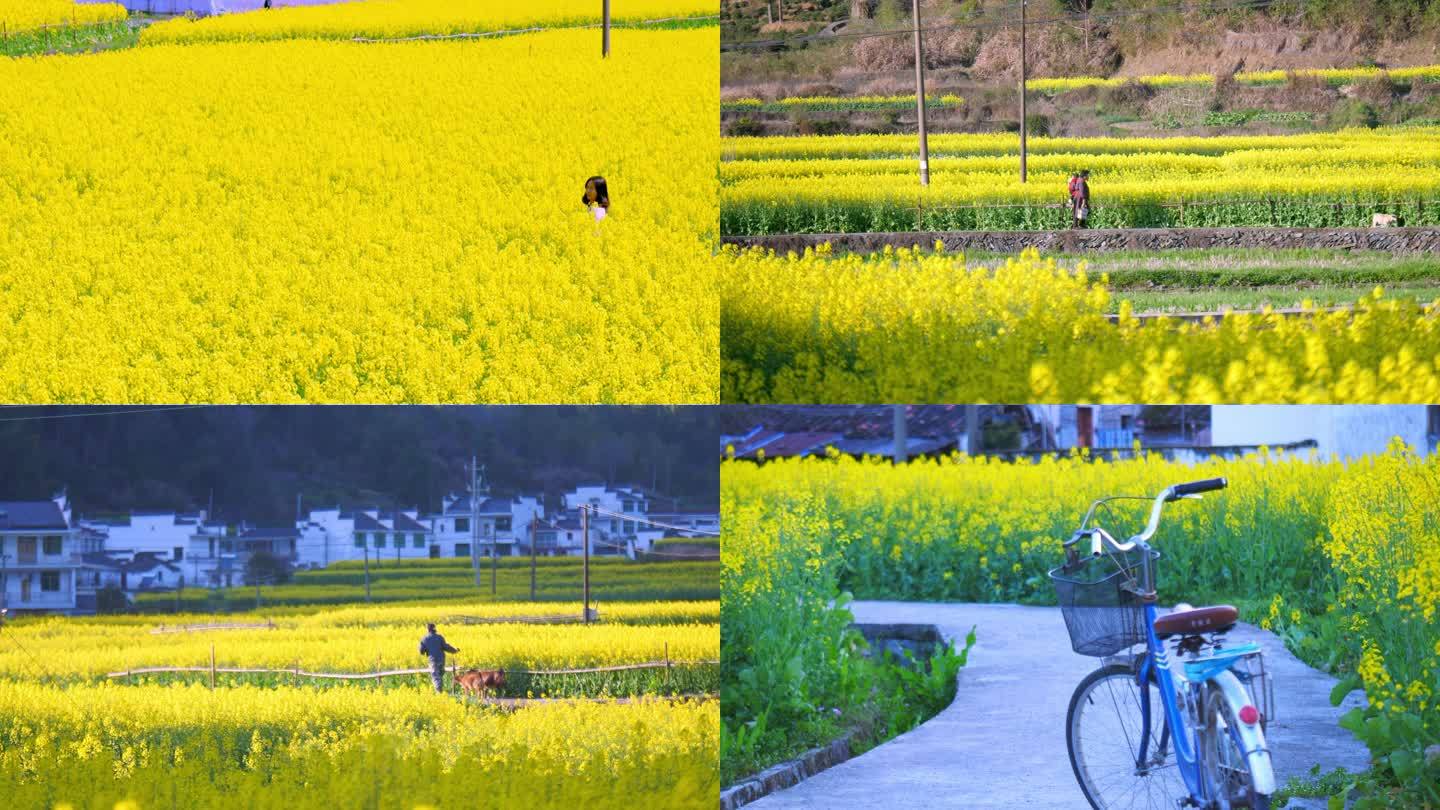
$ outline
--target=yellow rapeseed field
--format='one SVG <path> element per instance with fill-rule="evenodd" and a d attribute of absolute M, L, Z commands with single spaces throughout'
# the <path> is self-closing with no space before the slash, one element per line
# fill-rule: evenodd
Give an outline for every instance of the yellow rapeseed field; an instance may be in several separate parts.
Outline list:
<path fill-rule="evenodd" d="M 149 624 L 111 623 L 103 619 L 58 618 L 29 620 L 4 629 L 18 644 L 0 647 L 0 673 L 27 673 L 34 668 L 26 653 L 42 657 L 47 675 L 98 678 L 108 673 L 143 667 L 208 665 L 213 646 L 219 666 L 287 669 L 295 666 L 307 671 L 357 673 L 425 666 L 416 648 L 427 621 L 443 621 L 444 614 L 431 613 L 409 618 L 406 613 L 374 623 L 338 620 L 327 612 L 311 617 L 275 618 L 274 629 L 238 629 L 218 631 L 151 633 L 160 620 L 152 616 Z M 463 666 L 476 668 L 562 669 L 658 661 L 667 655 L 677 663 L 717 660 L 719 653 L 718 624 L 686 622 L 643 626 L 611 621 L 592 626 L 576 624 L 446 624 L 441 628 L 449 642 L 464 652 L 455 660 Z M 264 621 L 260 617 L 193 616 L 163 618 L 172 625 Z"/>
<path fill-rule="evenodd" d="M 233 807 L 234 796 L 244 796 L 246 807 L 417 807 L 516 806 L 549 808 L 712 807 L 718 790 L 718 707 L 714 701 L 648 701 L 619 705 L 562 702 L 509 712 L 479 708 L 423 691 L 304 690 L 241 687 L 212 690 L 196 685 L 126 687 L 106 684 L 64 689 L 24 684 L 0 686 L 0 778 L 4 779 L 9 807 L 52 807 L 59 801 L 90 808 L 128 799 L 136 807 Z"/>
<path fill-rule="evenodd" d="M 11 402 L 707 402 L 716 399 L 718 324 L 712 244 L 716 219 L 714 165 L 695 156 L 717 153 L 717 28 L 617 34 L 612 58 L 600 61 L 592 32 L 550 32 L 479 42 L 367 45 L 319 42 L 157 46 L 83 58 L 0 62 L 0 309 L 0 399 Z M 607 177 L 612 203 L 609 219 L 597 223 L 581 203 L 584 181 L 594 173 Z"/>
<path fill-rule="evenodd" d="M 401 37 L 512 30 L 537 26 L 558 27 L 597 24 L 601 21 L 601 3 L 596 0 L 526 0 L 522 3 L 491 0 L 354 0 L 330 5 L 297 6 L 192 19 L 178 18 L 151 26 L 143 33 L 143 43 L 184 41 L 189 42 L 299 38 Z M 619 24 L 717 15 L 716 0 L 616 0 L 612 5 L 612 23 Z M 588 40 L 598 52 L 598 38 L 593 36 Z"/>
<path fill-rule="evenodd" d="M 1233 74 L 1235 82 L 1248 85 L 1266 85 L 1283 83 L 1292 76 L 1319 79 L 1333 85 L 1355 83 L 1386 76 L 1395 81 L 1408 82 L 1440 82 L 1440 65 L 1387 68 L 1372 67 L 1257 71 L 1244 71 Z M 1037 92 L 1054 93 L 1090 87 L 1117 87 L 1131 82 L 1158 88 L 1184 86 L 1205 86 L 1215 84 L 1216 74 L 1156 74 L 1133 77 L 1068 77 L 1031 79 L 1027 81 L 1026 87 Z"/>
<path fill-rule="evenodd" d="M 81 25 L 122 20 L 127 16 L 126 8 L 118 3 L 77 3 L 70 0 L 0 0 L 0 26 L 8 33 L 45 26 L 62 25 Z"/>
<path fill-rule="evenodd" d="M 617 807 L 622 799 L 651 806 L 697 807 L 714 803 L 719 714 L 714 700 L 654 697 L 658 692 L 713 692 L 716 666 L 696 663 L 719 659 L 718 601 L 616 604 L 605 608 L 599 625 L 461 622 L 563 614 L 556 604 L 382 606 L 349 605 L 309 614 L 268 617 L 274 629 L 214 629 L 216 625 L 266 622 L 264 614 L 69 617 L 12 619 L 1 631 L 8 642 L 0 645 L 0 776 L 16 806 L 49 806 L 60 799 L 85 808 L 127 799 L 152 806 L 223 807 L 226 794 L 253 797 L 263 807 L 365 806 L 473 806 L 481 793 L 498 806 Z M 426 621 L 438 621 L 448 641 L 462 651 L 449 659 L 461 668 L 507 668 L 511 696 L 566 695 L 506 710 L 483 705 L 454 691 L 434 695 L 426 675 L 391 677 L 383 683 L 255 674 L 221 677 L 211 690 L 203 676 L 157 674 L 105 679 L 106 670 L 152 665 L 207 666 L 213 644 L 217 665 L 358 673 L 427 666 L 416 649 Z M 667 654 L 676 667 L 652 680 L 585 675 L 590 680 L 531 681 L 524 670 L 648 662 Z M 607 694 L 633 696 L 617 704 Z"/>
<path fill-rule="evenodd" d="M 969 267 L 962 256 L 904 248 L 870 256 L 832 256 L 827 248 L 797 256 L 727 248 L 722 257 L 722 398 L 727 402 L 845 403 L 850 402 L 945 402 L 1356 403 L 1440 401 L 1440 319 L 1413 301 L 1388 299 L 1377 293 L 1359 300 L 1354 312 L 1312 312 L 1291 317 L 1265 311 L 1194 322 L 1137 319 L 1123 300 L 1117 324 L 1107 318 L 1110 296 L 1103 279 L 1070 272 L 1031 250 L 996 267 Z"/>
<path fill-rule="evenodd" d="M 1028 183 L 1018 182 L 1018 135 L 937 135 L 930 140 L 931 185 L 922 188 L 916 179 L 915 138 L 907 136 L 826 136 L 723 139 L 721 170 L 721 232 L 738 235 L 801 232 L 1051 229 L 1065 227 L 1068 214 L 1062 209 L 1071 173 L 1089 168 L 1095 227 L 1237 226 L 1255 225 L 1306 226 L 1369 225 L 1372 212 L 1398 213 L 1409 225 L 1440 224 L 1440 128 L 1411 127 L 1288 136 L 1242 136 L 1203 138 L 1031 138 Z"/>

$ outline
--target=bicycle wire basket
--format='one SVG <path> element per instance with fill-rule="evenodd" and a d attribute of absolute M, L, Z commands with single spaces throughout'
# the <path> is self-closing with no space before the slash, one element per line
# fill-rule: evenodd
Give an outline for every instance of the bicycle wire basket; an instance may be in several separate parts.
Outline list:
<path fill-rule="evenodd" d="M 1078 654 L 1096 657 L 1110 656 L 1146 641 L 1144 622 L 1144 602 L 1137 593 L 1139 576 L 1144 560 L 1140 551 L 1106 553 L 1098 557 L 1082 558 L 1078 565 L 1057 567 L 1049 572 L 1074 650 Z M 1151 559 L 1159 558 L 1159 552 L 1150 550 Z"/>

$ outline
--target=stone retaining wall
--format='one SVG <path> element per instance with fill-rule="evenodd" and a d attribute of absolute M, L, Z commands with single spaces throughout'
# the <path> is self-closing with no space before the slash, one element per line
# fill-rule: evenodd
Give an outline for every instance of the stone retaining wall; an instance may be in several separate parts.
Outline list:
<path fill-rule="evenodd" d="M 971 231 L 832 234 L 787 234 L 756 237 L 723 237 L 723 243 L 747 246 L 763 246 L 782 254 L 829 242 L 836 251 L 868 253 L 883 250 L 886 245 L 931 248 L 938 239 L 948 251 L 980 250 L 1012 254 L 1034 246 L 1044 254 L 1076 253 L 1125 250 L 1152 251 L 1187 248 L 1258 248 L 1285 249 L 1302 248 L 1359 249 L 1399 253 L 1440 252 L 1440 227 L 1414 227 L 1408 228 L 1250 228 L 1103 229 L 1048 231 Z"/>

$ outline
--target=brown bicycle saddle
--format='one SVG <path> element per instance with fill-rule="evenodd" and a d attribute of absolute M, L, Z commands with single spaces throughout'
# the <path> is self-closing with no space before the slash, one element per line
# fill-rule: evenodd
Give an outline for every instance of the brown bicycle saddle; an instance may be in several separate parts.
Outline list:
<path fill-rule="evenodd" d="M 1228 605 L 1195 608 L 1171 613 L 1157 618 L 1154 623 L 1156 634 L 1161 640 L 1174 635 L 1192 635 L 1216 632 L 1227 630 L 1237 622 L 1239 613 L 1235 607 Z"/>

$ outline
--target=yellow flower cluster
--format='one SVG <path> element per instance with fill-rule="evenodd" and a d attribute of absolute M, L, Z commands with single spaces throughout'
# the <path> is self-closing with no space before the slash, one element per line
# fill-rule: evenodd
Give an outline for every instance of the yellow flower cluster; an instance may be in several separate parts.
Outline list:
<path fill-rule="evenodd" d="M 606 620 L 598 624 L 534 624 L 445 622 L 452 615 L 443 608 L 352 608 L 272 620 L 275 628 L 188 632 L 151 633 L 160 620 L 150 616 L 148 622 L 69 618 L 26 620 L 5 629 L 25 648 L 0 649 L 0 672 L 31 675 L 34 668 L 25 653 L 43 658 L 46 676 L 101 678 L 107 673 L 143 667 L 208 665 L 213 646 L 218 666 L 287 669 L 295 666 L 307 671 L 354 673 L 425 666 L 416 649 L 427 621 L 439 622 L 448 641 L 464 652 L 456 661 L 477 668 L 562 669 L 658 661 L 667 654 L 675 663 L 716 660 L 719 655 L 718 607 L 711 602 L 706 611 L 717 617 L 703 624 L 685 615 L 686 603 L 669 603 L 659 610 L 677 616 L 678 622 L 627 624 L 626 613 L 644 621 L 656 618 L 658 613 L 618 604 L 604 608 Z M 556 612 L 554 605 L 517 605 L 496 611 L 453 605 L 455 616 L 538 615 Z M 236 622 L 232 616 L 189 615 L 163 618 L 170 625 Z M 252 616 L 238 621 L 250 623 L 264 620 Z"/>
<path fill-rule="evenodd" d="M 0 0 L 0 27 L 6 34 L 50 25 L 81 25 L 123 20 L 127 15 L 126 9 L 120 3 L 78 3 L 71 0 Z"/>
<path fill-rule="evenodd" d="M 1249 85 L 1265 85 L 1282 83 L 1292 76 L 1319 79 L 1333 85 L 1353 83 L 1388 75 L 1391 79 L 1406 82 L 1440 82 L 1440 65 L 1388 69 L 1373 67 L 1323 69 L 1288 71 L 1281 70 L 1240 72 L 1233 75 L 1236 82 Z M 1027 89 L 1050 94 L 1091 87 L 1116 87 L 1132 82 L 1158 88 L 1185 86 L 1209 86 L 1215 82 L 1215 74 L 1159 74 L 1134 77 L 1101 78 L 1097 77 L 1070 77 L 1031 79 L 1027 81 Z"/>
<path fill-rule="evenodd" d="M 955 455 L 896 466 L 883 459 L 859 460 L 832 453 L 827 458 L 779 459 L 760 466 L 745 461 L 722 461 L 722 501 L 728 525 L 744 531 L 743 536 L 727 535 L 722 615 L 730 610 L 731 580 L 766 589 L 766 576 L 754 574 L 790 553 L 804 553 L 844 572 L 841 587 L 863 598 L 925 600 L 1054 601 L 1046 571 L 1062 562 L 1061 542 L 1072 535 L 1091 500 L 1110 495 L 1153 496 L 1169 484 L 1223 476 L 1231 483 L 1225 491 L 1171 507 L 1152 544 L 1163 553 L 1165 600 L 1180 600 L 1216 594 L 1270 594 L 1289 587 L 1302 588 L 1325 568 L 1315 537 L 1322 531 L 1326 494 L 1344 472 L 1344 464 L 1269 452 L 1236 459 L 1213 458 L 1194 464 L 1167 461 L 1154 454 L 1120 461 L 1100 451 L 1009 463 L 992 457 Z M 1127 506 L 1124 501 L 1099 515 L 1100 524 L 1121 540 L 1143 527 L 1146 504 Z"/>
<path fill-rule="evenodd" d="M 1031 138 L 1028 183 L 1018 181 L 1018 136 L 1008 135 L 943 135 L 930 139 L 930 186 L 921 188 L 916 179 L 915 139 L 886 136 L 825 136 L 790 138 L 726 138 L 722 148 L 721 230 L 727 234 L 908 230 L 1062 228 L 1070 174 L 1089 168 L 1096 227 L 1289 225 L 1294 226 L 1367 225 L 1374 210 L 1400 214 L 1412 225 L 1440 223 L 1440 127 L 1305 135 L 1187 139 Z"/>
<path fill-rule="evenodd" d="M 718 787 L 718 708 L 714 701 L 644 701 L 622 705 L 559 702 L 510 712 L 479 709 L 452 698 L 418 691 L 320 690 L 92 685 L 65 689 L 17 683 L 0 684 L 0 774 L 13 807 L 50 806 L 58 797 L 84 807 L 128 800 L 139 806 L 222 806 L 238 795 L 261 797 L 266 807 L 329 806 L 436 806 L 619 807 L 656 806 L 695 808 L 712 806 Z"/>
<path fill-rule="evenodd" d="M 1066 270 L 1030 251 L 995 268 L 969 267 L 962 257 L 900 248 L 869 256 L 832 256 L 828 249 L 781 257 L 769 251 L 727 249 L 722 255 L 722 399 L 727 402 L 934 402 L 1359 403 L 1440 401 L 1440 322 L 1413 302 L 1383 298 L 1378 292 L 1359 301 L 1354 311 L 1284 316 L 1270 312 L 1232 315 L 1215 322 L 1139 321 L 1122 301 L 1118 323 L 1106 319 L 1109 297 L 1103 280 Z"/>
<path fill-rule="evenodd" d="M 1338 606 L 1353 618 L 1352 627 L 1364 646 L 1358 673 L 1372 702 L 1382 702 L 1388 712 L 1414 711 L 1440 729 L 1440 706 L 1433 703 L 1431 689 L 1440 687 L 1440 572 L 1440 462 L 1418 459 L 1409 449 L 1397 443 L 1387 455 L 1369 459 L 1336 487 L 1330 505 L 1329 532 L 1323 547 L 1341 581 Z"/>
<path fill-rule="evenodd" d="M 718 319 L 712 250 L 716 218 L 714 170 L 696 155 L 716 154 L 717 28 L 683 31 L 627 32 L 626 46 L 601 62 L 590 31 L 550 32 L 478 42 L 370 46 L 312 41 L 138 48 L 87 59 L 14 60 L 0 64 L 0 178 L 0 292 L 0 399 L 9 402 L 707 402 L 716 399 Z M 587 176 L 607 178 L 613 206 L 599 223 L 580 202 Z"/>
<path fill-rule="evenodd" d="M 215 15 L 196 19 L 178 18 L 153 25 L 144 32 L 142 43 L 199 42 L 301 38 L 401 37 L 512 30 L 539 26 L 556 27 L 592 25 L 601 22 L 601 3 L 588 0 L 527 0 L 523 4 L 490 0 L 361 0 L 330 5 L 296 6 L 234 14 Z M 716 15 L 714 0 L 622 0 L 613 5 L 612 23 L 625 24 L 678 17 L 687 18 Z M 598 55 L 598 39 L 592 35 L 585 40 Z"/>

